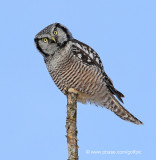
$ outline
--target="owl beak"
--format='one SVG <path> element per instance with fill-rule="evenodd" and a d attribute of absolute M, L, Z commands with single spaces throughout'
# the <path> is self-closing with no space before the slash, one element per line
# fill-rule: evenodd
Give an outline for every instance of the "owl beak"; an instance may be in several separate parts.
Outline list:
<path fill-rule="evenodd" d="M 54 37 L 50 38 L 56 43 L 56 39 Z"/>

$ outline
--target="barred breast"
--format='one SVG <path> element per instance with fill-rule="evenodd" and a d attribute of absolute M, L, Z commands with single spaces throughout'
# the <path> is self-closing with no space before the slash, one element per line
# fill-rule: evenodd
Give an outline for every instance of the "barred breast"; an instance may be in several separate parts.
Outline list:
<path fill-rule="evenodd" d="M 126 120 L 139 125 L 140 124 L 144 124 L 134 116 L 123 107 L 112 94 L 108 89 L 106 84 L 104 80 L 103 74 L 100 68 L 97 67 L 92 65 L 88 65 L 79 60 L 73 53 L 66 49 L 63 53 L 61 52 L 57 53 L 61 58 L 56 62 L 57 54 L 54 62 L 54 57 L 50 59 L 48 59 L 47 63 L 46 61 L 47 67 L 52 78 L 59 89 L 65 94 L 68 89 L 73 89 L 71 90 L 77 93 L 78 93 L 78 101 L 84 103 L 88 101 L 95 104 L 100 106 L 105 107 L 113 112 L 122 119 Z"/>

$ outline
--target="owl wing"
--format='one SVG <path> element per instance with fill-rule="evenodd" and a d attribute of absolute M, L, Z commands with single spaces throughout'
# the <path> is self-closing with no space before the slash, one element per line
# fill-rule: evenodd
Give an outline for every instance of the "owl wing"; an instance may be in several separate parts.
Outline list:
<path fill-rule="evenodd" d="M 85 44 L 75 39 L 73 39 L 72 42 L 72 52 L 75 56 L 79 58 L 79 60 L 86 64 L 87 65 L 93 65 L 100 68 L 102 75 L 103 73 L 104 80 L 107 86 L 107 87 L 112 94 L 114 95 L 123 103 L 122 97 L 124 97 L 124 95 L 116 89 L 115 89 L 112 81 L 105 72 L 104 69 L 102 62 L 99 56 L 98 55 L 92 48 Z"/>

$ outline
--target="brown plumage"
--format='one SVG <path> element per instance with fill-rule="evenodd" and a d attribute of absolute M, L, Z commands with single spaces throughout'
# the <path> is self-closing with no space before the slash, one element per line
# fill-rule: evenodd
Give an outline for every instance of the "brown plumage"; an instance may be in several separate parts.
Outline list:
<path fill-rule="evenodd" d="M 92 48 L 85 44 L 73 38 L 71 34 L 68 29 L 59 23 L 55 23 L 47 27 L 35 36 L 35 42 L 37 47 L 44 57 L 45 62 L 48 70 L 55 83 L 58 87 L 65 95 L 67 91 L 70 92 L 74 92 L 78 94 L 78 101 L 83 103 L 90 102 L 100 106 L 105 107 L 113 112 L 118 116 L 124 120 L 129 121 L 138 125 L 143 123 L 126 110 L 119 102 L 114 96 L 116 96 L 123 103 L 122 97 L 124 96 L 120 91 L 116 90 L 111 79 L 107 75 L 104 70 L 102 63 L 98 55 Z M 53 34 L 57 32 L 57 35 Z M 47 40 L 44 39 L 46 36 Z"/>

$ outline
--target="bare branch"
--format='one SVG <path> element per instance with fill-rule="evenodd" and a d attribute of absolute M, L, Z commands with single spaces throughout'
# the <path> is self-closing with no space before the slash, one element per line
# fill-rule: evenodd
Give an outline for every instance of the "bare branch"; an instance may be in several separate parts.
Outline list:
<path fill-rule="evenodd" d="M 77 132 L 78 134 L 77 127 L 77 94 L 73 93 L 68 93 L 67 96 L 67 110 L 66 127 L 67 134 L 66 138 L 67 136 L 68 150 L 68 160 L 78 160 L 78 148 L 79 148 L 77 144 L 78 139 L 77 138 Z"/>

